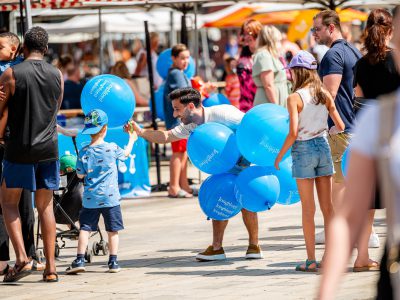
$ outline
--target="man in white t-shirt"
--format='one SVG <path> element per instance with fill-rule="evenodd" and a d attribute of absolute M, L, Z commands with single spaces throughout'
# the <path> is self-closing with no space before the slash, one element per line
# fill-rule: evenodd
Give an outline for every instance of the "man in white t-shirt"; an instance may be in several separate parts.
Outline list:
<path fill-rule="evenodd" d="M 183 139 L 187 139 L 197 126 L 209 122 L 215 122 L 225 125 L 235 131 L 245 114 L 232 105 L 221 105 L 210 107 L 203 107 L 201 104 L 201 96 L 199 92 L 192 88 L 182 88 L 174 91 L 169 94 L 174 111 L 174 117 L 180 118 L 181 124 L 172 129 L 167 131 L 159 130 L 144 130 L 134 123 L 134 128 L 138 135 L 153 143 L 169 143 Z M 207 261 L 222 260 L 226 258 L 222 244 L 224 232 L 229 221 L 221 221 L 213 220 L 213 242 L 205 251 L 198 254 L 195 258 L 200 261 Z M 243 220 L 248 231 L 249 235 L 249 245 L 246 254 L 246 258 L 251 259 L 258 259 L 263 258 L 262 252 L 258 244 L 258 214 L 242 209 Z"/>

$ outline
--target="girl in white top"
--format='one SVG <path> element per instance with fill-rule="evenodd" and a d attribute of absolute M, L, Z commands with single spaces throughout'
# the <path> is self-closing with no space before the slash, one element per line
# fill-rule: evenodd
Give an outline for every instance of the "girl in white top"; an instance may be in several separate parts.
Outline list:
<path fill-rule="evenodd" d="M 294 93 L 288 97 L 288 108 L 290 120 L 289 133 L 275 161 L 275 168 L 279 170 L 279 164 L 286 152 L 292 147 L 291 154 L 293 162 L 292 175 L 296 179 L 302 205 L 302 223 L 307 253 L 307 260 L 296 267 L 296 271 L 311 272 L 316 272 L 319 266 L 315 257 L 315 230 L 314 217 L 315 213 L 314 190 L 314 181 L 316 185 L 321 210 L 324 218 L 324 228 L 328 226 L 333 214 L 331 185 L 334 169 L 327 137 L 328 126 L 327 121 L 329 114 L 335 124 L 330 134 L 344 130 L 344 124 L 337 111 L 333 100 L 328 91 L 323 88 L 322 83 L 317 73 L 317 62 L 311 54 L 305 51 L 300 51 L 292 60 L 289 65 L 294 85 L 293 89 Z"/>

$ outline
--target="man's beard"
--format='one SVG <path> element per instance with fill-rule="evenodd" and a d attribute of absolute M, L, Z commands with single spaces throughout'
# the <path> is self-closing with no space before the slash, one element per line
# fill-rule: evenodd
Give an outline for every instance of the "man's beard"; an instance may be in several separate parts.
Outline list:
<path fill-rule="evenodd" d="M 193 116 L 194 116 L 193 112 L 188 112 L 190 111 L 186 112 L 185 112 L 183 117 L 181 117 L 181 119 L 182 123 L 186 125 L 192 123 L 193 123 Z"/>

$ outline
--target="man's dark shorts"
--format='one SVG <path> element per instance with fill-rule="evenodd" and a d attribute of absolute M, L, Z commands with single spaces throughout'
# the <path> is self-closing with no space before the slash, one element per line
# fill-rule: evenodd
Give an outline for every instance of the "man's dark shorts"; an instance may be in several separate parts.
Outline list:
<path fill-rule="evenodd" d="M 31 164 L 14 163 L 3 159 L 3 171 L 1 180 L 5 183 L 7 188 L 22 188 L 27 190 L 34 191 L 41 189 L 54 190 L 58 190 L 60 178 L 59 173 L 60 166 L 58 160 L 49 162 L 42 162 Z"/>
<path fill-rule="evenodd" d="M 98 227 L 99 219 L 100 215 L 102 215 L 104 220 L 105 227 L 107 232 L 116 232 L 124 229 L 122 217 L 121 209 L 120 205 L 112 207 L 96 208 L 82 208 L 80 212 L 80 216 L 79 220 L 80 224 L 80 229 L 86 231 L 90 231 L 92 232 L 97 231 Z"/>

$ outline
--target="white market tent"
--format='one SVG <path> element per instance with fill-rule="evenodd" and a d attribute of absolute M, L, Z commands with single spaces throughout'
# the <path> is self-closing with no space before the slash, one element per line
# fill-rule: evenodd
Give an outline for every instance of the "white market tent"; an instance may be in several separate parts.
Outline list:
<path fill-rule="evenodd" d="M 171 10 L 153 10 L 148 12 L 144 12 L 140 10 L 128 12 L 109 13 L 103 12 L 101 19 L 102 34 L 113 34 L 117 33 L 126 34 L 143 34 L 144 30 L 143 23 L 146 19 L 149 23 L 149 30 L 156 32 L 169 32 L 172 30 L 179 30 L 180 15 L 172 13 L 173 19 L 171 23 Z M 40 26 L 47 30 L 50 35 L 50 42 L 55 43 L 75 42 L 97 38 L 99 35 L 99 16 L 91 11 L 84 10 L 88 13 L 75 16 L 68 20 L 60 23 L 34 23 L 35 26 Z M 47 14 L 39 14 L 39 16 L 44 16 Z"/>

